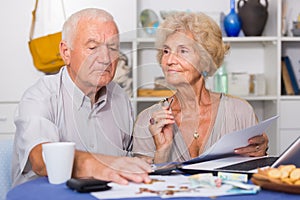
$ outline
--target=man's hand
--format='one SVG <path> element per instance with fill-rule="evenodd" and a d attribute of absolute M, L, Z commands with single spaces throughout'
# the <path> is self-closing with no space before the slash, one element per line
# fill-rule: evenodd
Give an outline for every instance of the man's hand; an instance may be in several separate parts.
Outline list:
<path fill-rule="evenodd" d="M 138 183 L 143 183 L 141 182 L 147 183 L 151 181 L 148 175 L 151 171 L 151 166 L 147 162 L 142 159 L 135 157 L 134 158 L 128 157 L 119 157 L 96 154 L 85 152 L 76 151 L 73 172 L 73 177 L 92 177 L 98 179 L 115 182 L 121 184 L 128 184 L 129 180 Z"/>
<path fill-rule="evenodd" d="M 249 144 L 248 146 L 235 149 L 235 153 L 242 155 L 251 156 L 255 157 L 258 156 L 264 156 L 267 154 L 268 146 L 268 141 L 269 141 L 267 136 L 264 132 L 263 134 L 249 139 Z"/>
<path fill-rule="evenodd" d="M 47 175 L 46 166 L 43 159 L 42 154 L 42 144 L 38 144 L 32 149 L 29 155 L 29 160 L 32 167 L 32 169 L 37 175 L 41 176 L 45 176 Z"/>

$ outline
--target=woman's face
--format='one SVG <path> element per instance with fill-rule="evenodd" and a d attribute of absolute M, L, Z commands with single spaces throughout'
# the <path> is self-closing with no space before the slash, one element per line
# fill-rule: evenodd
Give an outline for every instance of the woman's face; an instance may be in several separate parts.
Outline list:
<path fill-rule="evenodd" d="M 197 44 L 190 33 L 176 32 L 170 35 L 169 35 L 164 43 L 162 51 L 163 51 L 161 62 L 162 68 L 167 82 L 172 85 L 176 87 L 185 84 L 193 85 L 200 80 L 201 75 L 200 62 L 200 54 L 197 48 Z"/>

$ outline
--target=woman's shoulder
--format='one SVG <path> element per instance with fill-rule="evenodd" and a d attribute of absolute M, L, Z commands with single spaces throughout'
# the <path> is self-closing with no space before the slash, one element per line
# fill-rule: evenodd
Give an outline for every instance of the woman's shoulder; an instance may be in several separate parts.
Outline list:
<path fill-rule="evenodd" d="M 227 95 L 223 95 L 221 101 L 221 106 L 223 106 L 223 108 L 221 108 L 224 112 L 223 114 L 228 117 L 232 120 L 235 119 L 255 121 L 254 119 L 256 119 L 256 115 L 254 110 L 251 104 L 246 100 L 242 98 L 226 94 Z"/>
<path fill-rule="evenodd" d="M 221 100 L 225 102 L 226 106 L 235 107 L 240 107 L 238 108 L 244 107 L 249 109 L 253 109 L 250 103 L 246 100 L 240 97 L 235 96 L 228 94 L 223 94 Z"/>
<path fill-rule="evenodd" d="M 240 130 L 254 125 L 257 123 L 257 120 L 255 112 L 253 108 L 250 103 L 249 104 L 246 100 L 239 97 L 234 96 L 226 94 L 223 94 L 221 98 L 218 114 L 218 117 L 215 125 L 215 129 L 214 131 L 220 132 L 221 135 L 234 131 Z"/>

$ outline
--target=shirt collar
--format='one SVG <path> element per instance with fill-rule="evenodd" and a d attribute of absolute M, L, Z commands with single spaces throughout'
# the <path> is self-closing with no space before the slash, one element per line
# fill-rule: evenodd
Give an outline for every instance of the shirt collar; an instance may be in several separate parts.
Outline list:
<path fill-rule="evenodd" d="M 89 106 L 87 107 L 91 108 L 91 102 L 90 98 L 83 93 L 73 81 L 70 76 L 68 72 L 66 66 L 63 70 L 62 80 L 65 87 L 67 91 L 71 97 L 73 105 L 78 110 L 84 106 Z M 101 89 L 101 93 L 97 101 L 94 105 L 93 107 L 97 107 L 104 102 L 106 102 L 107 96 L 107 88 L 105 87 Z"/>
<path fill-rule="evenodd" d="M 95 102 L 94 106 L 93 106 L 97 113 L 98 109 L 99 110 L 106 104 L 107 100 L 107 95 L 108 97 L 107 93 L 108 89 L 107 87 L 102 87 L 99 92 L 99 96 L 97 102 Z"/>

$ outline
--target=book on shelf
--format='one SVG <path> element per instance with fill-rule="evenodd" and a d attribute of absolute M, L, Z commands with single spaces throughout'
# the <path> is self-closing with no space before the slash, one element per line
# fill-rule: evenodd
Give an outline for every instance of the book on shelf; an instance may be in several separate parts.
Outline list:
<path fill-rule="evenodd" d="M 291 81 L 287 68 L 286 64 L 284 60 L 282 60 L 281 63 L 281 67 L 282 71 L 281 76 L 282 74 L 282 94 L 285 95 L 293 95 L 295 94 L 294 91 Z"/>
<path fill-rule="evenodd" d="M 285 88 L 288 95 L 288 92 L 296 95 L 299 95 L 300 93 L 300 91 L 295 74 L 290 60 L 288 56 L 284 56 L 283 58 L 282 56 L 282 63 L 283 61 L 282 68 L 282 74 L 285 86 Z M 291 91 L 290 85 L 292 86 L 293 92 L 293 93 Z M 290 82 L 291 84 L 288 83 Z M 285 70 L 286 68 L 286 72 Z M 283 74 L 284 73 L 286 74 Z"/>
<path fill-rule="evenodd" d="M 281 74 L 281 88 L 280 92 L 281 90 L 281 95 L 287 95 L 286 90 L 284 84 L 283 77 Z"/>

